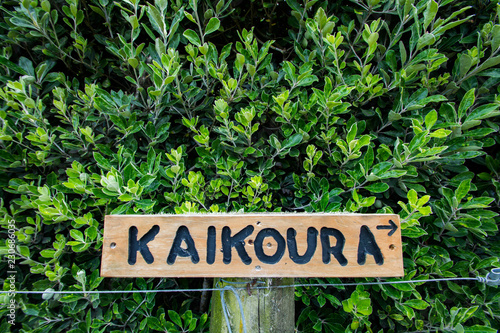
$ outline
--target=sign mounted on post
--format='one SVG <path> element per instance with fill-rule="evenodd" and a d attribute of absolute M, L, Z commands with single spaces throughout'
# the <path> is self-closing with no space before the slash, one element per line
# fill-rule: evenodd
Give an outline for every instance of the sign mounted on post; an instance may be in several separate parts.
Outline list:
<path fill-rule="evenodd" d="M 205 214 L 183 215 L 112 215 L 105 218 L 101 276 L 108 277 L 373 277 L 404 276 L 399 215 L 380 214 L 270 214 Z"/>

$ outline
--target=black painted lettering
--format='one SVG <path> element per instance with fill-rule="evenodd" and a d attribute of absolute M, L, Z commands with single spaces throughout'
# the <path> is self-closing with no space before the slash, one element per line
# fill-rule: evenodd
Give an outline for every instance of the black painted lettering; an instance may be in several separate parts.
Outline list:
<path fill-rule="evenodd" d="M 154 262 L 154 258 L 148 247 L 147 243 L 153 240 L 158 233 L 160 229 L 158 225 L 155 225 L 145 234 L 137 241 L 138 231 L 137 226 L 131 226 L 129 229 L 129 242 L 128 261 L 129 265 L 135 265 L 137 257 L 137 252 L 139 251 L 147 264 L 151 264 Z"/>
<path fill-rule="evenodd" d="M 190 234 L 189 229 L 185 226 L 180 226 L 177 231 L 169 254 L 167 258 L 167 262 L 170 266 L 174 264 L 177 256 L 184 257 L 191 257 L 191 261 L 195 264 L 199 262 L 199 258 L 198 253 L 195 246 L 194 240 Z M 186 242 L 186 248 L 181 247 L 182 242 Z"/>
<path fill-rule="evenodd" d="M 254 228 L 252 225 L 249 225 L 231 237 L 231 230 L 228 226 L 223 227 L 222 232 L 222 236 L 223 262 L 226 264 L 230 264 L 232 257 L 232 247 L 235 247 L 239 256 L 243 263 L 247 265 L 251 264 L 252 260 L 249 256 L 244 247 L 245 244 L 244 239 L 249 236 L 253 232 Z"/>
<path fill-rule="evenodd" d="M 341 266 L 346 266 L 348 262 L 343 254 L 343 250 L 345 243 L 345 237 L 338 229 L 324 227 L 321 229 L 321 233 L 320 237 L 322 246 L 322 259 L 324 264 L 330 264 L 330 259 L 332 253 Z M 337 241 L 335 246 L 330 246 L 330 236 L 334 236 Z"/>
<path fill-rule="evenodd" d="M 257 235 L 254 243 L 255 251 L 257 257 L 262 263 L 269 264 L 275 264 L 280 261 L 284 254 L 286 246 L 285 240 L 281 234 L 277 230 L 273 228 L 265 228 L 260 231 Z M 277 244 L 276 252 L 270 256 L 264 253 L 263 247 L 264 239 L 267 237 L 273 237 Z"/>
<path fill-rule="evenodd" d="M 207 263 L 211 265 L 215 262 L 216 244 L 216 229 L 213 225 L 208 228 L 207 235 Z"/>
<path fill-rule="evenodd" d="M 309 227 L 307 231 L 307 249 L 304 255 L 300 256 L 297 250 L 296 234 L 297 234 L 295 229 L 291 228 L 287 229 L 287 241 L 289 256 L 292 261 L 297 264 L 305 264 L 309 262 L 313 256 L 316 250 L 317 244 L 317 239 L 318 231 L 313 227 Z"/>
<path fill-rule="evenodd" d="M 366 254 L 374 255 L 375 262 L 379 265 L 383 265 L 384 261 L 384 258 L 372 232 L 370 231 L 369 226 L 363 225 L 360 230 L 360 236 L 358 248 L 358 257 L 357 261 L 359 265 L 364 265 L 366 261 Z"/>

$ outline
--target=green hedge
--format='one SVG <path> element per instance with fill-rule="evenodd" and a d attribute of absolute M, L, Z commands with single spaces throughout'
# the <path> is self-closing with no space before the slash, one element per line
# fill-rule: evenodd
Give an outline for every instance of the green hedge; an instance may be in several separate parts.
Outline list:
<path fill-rule="evenodd" d="M 203 281 L 195 279 L 102 279 L 99 275 L 104 215 L 242 211 L 397 213 L 401 215 L 406 279 L 483 276 L 493 267 L 499 267 L 498 215 L 500 196 L 499 114 L 500 100 L 500 6 L 494 1 L 411 0 L 379 1 L 264 0 L 260 1 L 105 0 L 29 1 L 0 1 L 3 17 L 0 26 L 0 209 L 3 258 L 9 256 L 9 223 L 15 225 L 16 290 L 48 291 L 42 295 L 16 295 L 16 326 L 9 325 L 8 295 L 2 294 L 0 331 L 37 332 L 206 332 L 209 323 L 198 293 L 131 295 L 53 295 L 51 290 L 92 290 L 200 287 Z M 447 283 L 341 288 L 296 288 L 298 332 L 404 332 L 408 331 L 495 332 L 500 328 L 500 294 L 496 288 L 477 283 Z M 0 262 L 4 290 L 10 290 L 7 259 Z M 339 279 L 318 279 L 334 283 Z M 351 282 L 367 279 L 342 279 Z"/>

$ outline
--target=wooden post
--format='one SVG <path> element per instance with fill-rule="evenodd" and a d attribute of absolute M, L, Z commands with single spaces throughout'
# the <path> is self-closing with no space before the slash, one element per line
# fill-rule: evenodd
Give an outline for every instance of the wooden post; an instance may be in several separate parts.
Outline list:
<path fill-rule="evenodd" d="M 255 289 L 250 286 L 250 295 L 247 289 L 238 289 L 237 291 L 243 306 L 243 311 L 245 318 L 247 333 L 293 333 L 295 328 L 295 317 L 294 288 L 277 288 Z M 215 291 L 212 296 L 210 333 L 225 333 L 229 332 L 224 314 L 219 291 Z M 229 314 L 229 319 L 232 333 L 244 333 L 239 302 L 232 291 L 226 290 L 224 293 L 224 298 Z M 259 283 L 253 285 L 261 287 L 283 285 L 291 285 L 295 282 L 293 278 L 268 278 L 266 279 L 258 279 Z M 217 279 L 215 279 L 214 286 L 222 288 L 226 286 L 239 287 L 246 287 L 245 282 L 252 284 L 252 279 L 233 278 L 221 280 L 217 283 Z"/>

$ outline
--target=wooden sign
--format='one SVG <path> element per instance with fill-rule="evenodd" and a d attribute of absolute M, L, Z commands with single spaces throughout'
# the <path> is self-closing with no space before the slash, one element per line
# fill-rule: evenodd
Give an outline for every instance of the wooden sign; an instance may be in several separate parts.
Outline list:
<path fill-rule="evenodd" d="M 345 214 L 275 214 L 205 214 L 183 215 L 114 215 L 105 217 L 101 276 L 108 277 L 383 277 L 403 275 L 402 250 L 399 215 Z"/>

